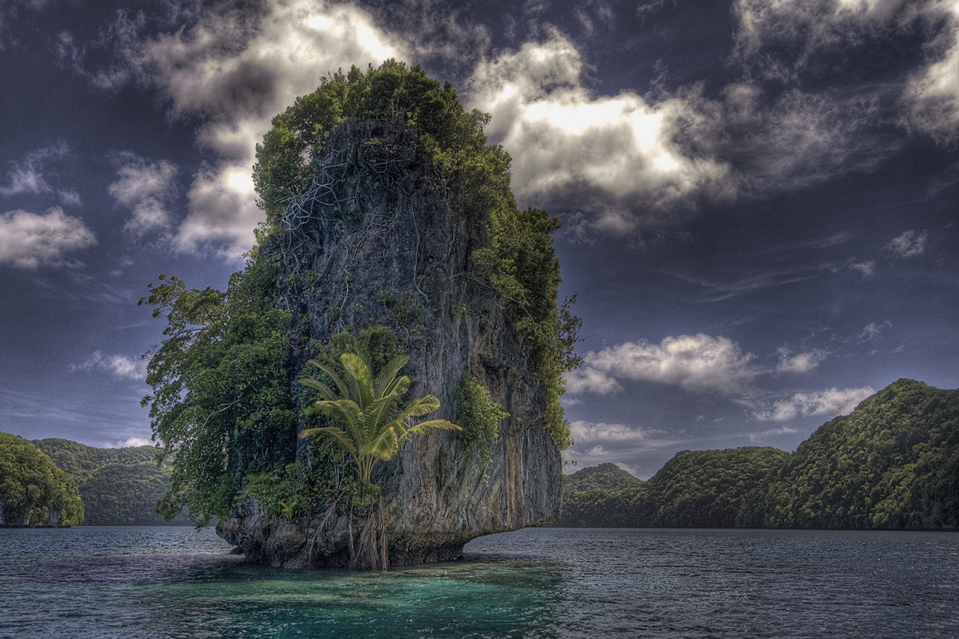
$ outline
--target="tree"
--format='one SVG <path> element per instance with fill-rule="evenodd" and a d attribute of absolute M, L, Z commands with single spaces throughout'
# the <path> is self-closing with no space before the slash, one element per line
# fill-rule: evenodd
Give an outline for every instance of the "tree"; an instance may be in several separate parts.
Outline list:
<path fill-rule="evenodd" d="M 299 437 L 327 436 L 334 439 L 353 458 L 362 490 L 372 486 L 372 470 L 379 461 L 388 461 L 411 435 L 424 433 L 431 429 L 460 430 L 459 426 L 445 420 L 430 420 L 411 426 L 412 420 L 437 410 L 441 404 L 435 397 L 428 395 L 411 400 L 404 408 L 397 408 L 401 398 L 410 388 L 410 379 L 398 373 L 409 359 L 406 355 L 393 358 L 375 376 L 367 359 L 355 353 L 344 353 L 340 358 L 344 372 L 343 376 L 316 360 L 309 361 L 331 378 L 338 391 L 334 393 L 327 385 L 314 379 L 301 379 L 300 383 L 316 390 L 321 398 L 314 403 L 314 410 L 330 418 L 336 425 L 305 429 Z M 360 557 L 369 557 L 371 566 L 378 562 L 384 571 L 388 564 L 384 513 L 380 494 L 376 514 L 371 514 L 360 540 Z M 379 524 L 379 553 L 374 541 L 377 536 L 372 528 L 374 518 Z M 351 552 L 351 562 L 356 563 L 356 554 Z"/>
<path fill-rule="evenodd" d="M 75 483 L 32 443 L 18 436 L 0 433 L 0 523 L 40 525 L 59 525 L 63 526 L 80 525 L 84 517 L 84 507 Z"/>

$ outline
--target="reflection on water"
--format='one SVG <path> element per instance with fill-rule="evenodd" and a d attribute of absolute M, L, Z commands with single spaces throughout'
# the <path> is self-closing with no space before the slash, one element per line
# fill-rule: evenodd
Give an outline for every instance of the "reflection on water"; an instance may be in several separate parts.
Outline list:
<path fill-rule="evenodd" d="M 466 561 L 369 573 L 275 570 L 242 563 L 212 531 L 187 528 L 78 528 L 66 530 L 0 530 L 0 637 L 61 636 L 142 637 L 564 637 L 598 638 L 614 635 L 654 637 L 959 637 L 959 534 L 760 531 L 533 529 L 479 539 L 468 545 Z"/>

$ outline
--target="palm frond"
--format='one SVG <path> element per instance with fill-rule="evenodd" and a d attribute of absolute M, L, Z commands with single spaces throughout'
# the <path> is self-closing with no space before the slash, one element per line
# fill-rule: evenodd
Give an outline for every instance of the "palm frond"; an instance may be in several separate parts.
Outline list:
<path fill-rule="evenodd" d="M 376 378 L 375 385 L 375 393 L 376 397 L 382 397 L 393 393 L 387 391 L 388 388 L 394 385 L 399 378 L 397 373 L 409 362 L 409 357 L 405 355 L 401 355 L 396 357 L 386 364 L 379 372 Z"/>
<path fill-rule="evenodd" d="M 422 422 L 405 430 L 403 439 L 412 434 L 424 434 L 429 430 L 434 428 L 449 431 L 459 431 L 463 429 L 461 427 L 446 420 L 431 420 Z"/>
<path fill-rule="evenodd" d="M 328 386 L 316 380 L 308 378 L 299 380 L 300 384 L 317 390 L 323 400 L 332 400 L 336 399 L 336 396 Z"/>
<path fill-rule="evenodd" d="M 345 383 L 335 371 L 318 360 L 312 359 L 307 363 L 317 367 L 333 380 L 334 384 L 337 388 L 341 396 L 348 396 L 346 392 L 347 387 Z"/>
<path fill-rule="evenodd" d="M 329 427 L 323 427 L 306 429 L 299 434 L 300 438 L 313 437 L 320 435 L 327 435 L 337 440 L 350 454 L 355 456 L 357 452 L 355 444 L 342 429 L 331 426 Z"/>

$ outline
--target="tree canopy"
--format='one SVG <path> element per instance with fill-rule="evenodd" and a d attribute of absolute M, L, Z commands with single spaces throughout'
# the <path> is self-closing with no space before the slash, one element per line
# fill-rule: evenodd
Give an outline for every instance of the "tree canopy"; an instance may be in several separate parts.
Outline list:
<path fill-rule="evenodd" d="M 135 525 L 190 524 L 189 520 L 182 514 L 167 522 L 155 510 L 158 503 L 169 490 L 172 460 L 168 459 L 161 465 L 157 464 L 158 449 L 153 446 L 114 448 L 98 448 L 63 439 L 44 439 L 32 442 L 61 469 L 76 482 L 84 507 L 84 524 L 98 526 Z"/>
<path fill-rule="evenodd" d="M 80 525 L 84 518 L 84 507 L 75 483 L 32 443 L 18 436 L 0 433 L 0 522 L 11 524 L 37 524 Z"/>
<path fill-rule="evenodd" d="M 851 415 L 834 418 L 822 426 L 792 454 L 770 448 L 743 448 L 720 451 L 683 451 L 672 459 L 648 481 L 633 484 L 620 480 L 613 484 L 596 484 L 580 473 L 600 474 L 597 469 L 584 469 L 565 482 L 563 513 L 558 525 L 596 525 L 654 527 L 764 527 L 846 529 L 959 529 L 959 391 L 936 389 L 920 382 L 902 379 L 864 401 Z"/>

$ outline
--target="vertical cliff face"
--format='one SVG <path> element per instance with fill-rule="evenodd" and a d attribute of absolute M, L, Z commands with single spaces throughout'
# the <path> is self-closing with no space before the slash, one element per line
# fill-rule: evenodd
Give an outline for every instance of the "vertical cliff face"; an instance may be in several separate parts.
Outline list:
<path fill-rule="evenodd" d="M 468 447 L 460 434 L 438 431 L 412 438 L 391 461 L 381 464 L 374 475 L 383 492 L 391 564 L 402 564 L 454 558 L 468 540 L 482 535 L 549 523 L 559 516 L 561 457 L 543 422 L 547 399 L 528 352 L 509 323 L 497 296 L 470 259 L 473 251 L 487 245 L 488 212 L 454 201 L 448 182 L 419 157 L 414 130 L 405 126 L 345 123 L 335 129 L 315 162 L 314 181 L 306 193 L 290 205 L 283 220 L 283 235 L 263 250 L 281 255 L 283 267 L 280 281 L 281 303 L 293 313 L 294 368 L 301 371 L 311 354 L 311 343 L 328 341 L 335 334 L 368 326 L 387 326 L 401 341 L 411 360 L 403 370 L 412 382 L 410 397 L 432 394 L 442 405 L 432 417 L 458 422 L 458 389 L 465 373 L 473 375 L 509 417 L 500 423 L 498 436 L 490 442 L 491 461 L 485 463 L 478 447 Z M 269 516 L 249 499 L 234 518 L 221 521 L 220 533 L 256 561 L 285 566 L 343 565 L 348 554 L 350 515 L 335 508 L 291 522 Z"/>

